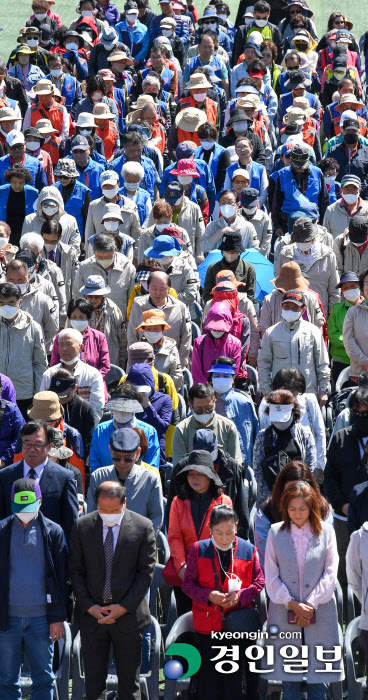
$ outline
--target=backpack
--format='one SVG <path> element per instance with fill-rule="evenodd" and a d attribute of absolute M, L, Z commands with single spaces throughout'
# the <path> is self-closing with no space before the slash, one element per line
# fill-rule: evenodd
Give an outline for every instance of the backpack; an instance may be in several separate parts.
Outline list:
<path fill-rule="evenodd" d="M 277 450 L 273 442 L 273 429 L 272 425 L 266 428 L 264 438 L 264 457 L 262 463 L 262 473 L 268 487 L 272 491 L 277 477 L 282 468 L 288 463 L 289 463 L 291 459 L 287 453 L 282 450 Z M 300 449 L 294 437 L 291 438 L 297 446 L 300 454 Z"/>

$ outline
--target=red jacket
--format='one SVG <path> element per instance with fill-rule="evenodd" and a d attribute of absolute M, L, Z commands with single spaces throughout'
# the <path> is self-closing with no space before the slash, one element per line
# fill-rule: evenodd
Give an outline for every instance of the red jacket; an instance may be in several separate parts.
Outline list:
<path fill-rule="evenodd" d="M 189 499 L 183 501 L 177 496 L 173 499 L 170 511 L 168 538 L 171 554 L 173 558 L 175 568 L 178 572 L 186 561 L 189 552 L 194 542 L 198 541 L 198 536 L 195 527 L 191 512 L 191 503 Z M 210 538 L 209 524 L 210 516 L 213 509 L 216 505 L 225 504 L 232 507 L 232 501 L 229 496 L 222 494 L 217 499 L 213 499 L 203 519 L 200 534 L 200 540 L 204 540 Z"/>

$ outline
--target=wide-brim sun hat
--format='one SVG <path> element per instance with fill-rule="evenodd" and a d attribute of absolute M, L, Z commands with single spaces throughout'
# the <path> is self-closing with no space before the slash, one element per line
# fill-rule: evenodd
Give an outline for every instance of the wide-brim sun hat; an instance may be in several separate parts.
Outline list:
<path fill-rule="evenodd" d="M 207 116 L 205 112 L 194 107 L 188 107 L 178 113 L 175 118 L 175 126 L 187 132 L 193 133 L 197 132 L 198 128 L 207 121 Z"/>

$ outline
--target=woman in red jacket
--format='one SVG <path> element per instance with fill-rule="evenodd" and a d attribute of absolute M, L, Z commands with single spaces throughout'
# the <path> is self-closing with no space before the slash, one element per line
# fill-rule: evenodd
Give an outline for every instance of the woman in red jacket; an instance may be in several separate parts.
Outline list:
<path fill-rule="evenodd" d="M 214 469 L 212 457 L 209 453 L 203 450 L 195 450 L 190 453 L 188 463 L 177 475 L 178 496 L 173 499 L 170 511 L 170 518 L 168 534 L 168 539 L 173 562 L 179 578 L 183 579 L 185 573 L 187 556 L 194 542 L 206 539 L 210 536 L 209 523 L 211 512 L 216 505 L 225 504 L 232 506 L 231 498 L 223 494 L 223 484 Z M 174 587 L 178 616 L 190 611 L 192 606 L 191 600 L 183 593 L 180 587 Z"/>
<path fill-rule="evenodd" d="M 219 632 L 225 629 L 235 631 L 241 628 L 243 632 L 254 632 L 261 629 L 261 622 L 254 606 L 254 601 L 264 587 L 265 581 L 256 553 L 256 548 L 249 542 L 236 536 L 237 526 L 237 517 L 234 511 L 226 505 L 220 505 L 212 509 L 209 525 L 210 539 L 194 543 L 188 556 L 183 586 L 183 591 L 193 600 L 193 624 L 195 631 L 194 645 L 200 652 L 202 660 L 201 668 L 191 679 L 188 696 L 192 700 L 222 700 L 228 698 L 251 700 L 258 697 L 258 682 L 259 674 L 250 672 L 245 654 L 246 647 L 257 642 L 253 640 L 237 640 L 235 646 L 239 646 L 239 657 L 218 654 L 218 647 L 232 645 L 228 640 L 211 640 L 211 632 Z M 239 620 L 226 621 L 227 615 L 235 610 Z M 238 669 L 228 673 L 231 660 L 238 664 Z M 223 671 L 221 662 L 216 665 L 213 661 L 215 656 L 222 659 L 224 664 Z"/>

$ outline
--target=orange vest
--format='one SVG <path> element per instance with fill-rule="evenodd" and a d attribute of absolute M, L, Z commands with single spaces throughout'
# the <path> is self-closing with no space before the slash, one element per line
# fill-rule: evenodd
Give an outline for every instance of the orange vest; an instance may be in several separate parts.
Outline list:
<path fill-rule="evenodd" d="M 60 158 L 60 154 L 59 149 L 60 149 L 61 139 L 57 136 L 54 133 L 51 137 L 50 141 L 46 142 L 42 145 L 42 150 L 43 150 L 50 154 L 52 165 L 55 166 Z"/>
<path fill-rule="evenodd" d="M 356 117 L 359 123 L 359 131 L 361 135 L 365 137 L 367 133 L 367 125 L 365 119 L 358 115 L 356 115 Z M 339 114 L 338 116 L 334 118 L 333 123 L 334 123 L 334 127 L 335 135 L 339 135 L 341 133 L 341 129 L 340 124 L 341 115 Z"/>
<path fill-rule="evenodd" d="M 165 131 L 163 127 L 157 119 L 153 126 L 152 136 L 151 139 L 160 138 L 160 140 L 157 144 L 156 147 L 160 150 L 161 154 L 163 154 L 165 149 L 165 145 L 166 139 Z"/>
<path fill-rule="evenodd" d="M 205 103 L 205 108 L 207 120 L 216 127 L 217 119 L 218 106 L 215 101 L 207 97 L 206 96 Z M 179 102 L 181 109 L 184 109 L 189 107 L 193 107 L 198 109 L 198 104 L 191 95 L 182 99 Z M 199 138 L 198 140 L 198 145 L 200 145 Z M 193 138 L 190 140 L 195 141 L 195 139 Z M 197 134 L 193 134 L 194 137 Z"/>
<path fill-rule="evenodd" d="M 103 130 L 97 126 L 96 133 L 102 140 L 104 144 L 104 148 L 105 156 L 109 161 L 112 156 L 116 144 L 117 138 L 117 128 L 114 122 L 109 119 Z"/>
<path fill-rule="evenodd" d="M 37 105 L 33 105 L 31 108 L 31 124 L 35 127 L 37 122 L 41 119 L 46 119 L 50 120 L 53 126 L 57 131 L 59 137 L 62 131 L 64 114 L 63 108 L 53 99 L 51 104 L 48 110 L 44 109 L 41 104 Z"/>
<path fill-rule="evenodd" d="M 318 133 L 316 124 L 317 124 L 316 120 L 308 116 L 306 121 L 303 126 L 303 132 L 302 130 L 303 137 L 303 141 L 314 149 L 315 139 Z M 286 127 L 284 126 L 280 129 L 280 133 L 284 133 Z"/>

